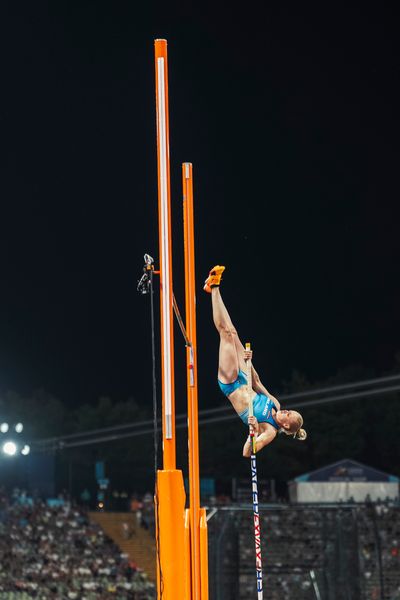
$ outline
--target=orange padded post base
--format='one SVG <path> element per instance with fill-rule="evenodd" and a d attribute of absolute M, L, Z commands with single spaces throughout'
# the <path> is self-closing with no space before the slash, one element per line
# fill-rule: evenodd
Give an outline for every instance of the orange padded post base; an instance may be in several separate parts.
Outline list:
<path fill-rule="evenodd" d="M 158 600 L 190 600 L 187 596 L 187 570 L 185 554 L 187 542 L 185 538 L 185 494 L 182 474 L 181 470 L 158 470 L 157 475 L 158 502 L 156 511 L 158 507 L 157 526 L 157 551 L 159 558 L 159 566 L 157 571 Z"/>

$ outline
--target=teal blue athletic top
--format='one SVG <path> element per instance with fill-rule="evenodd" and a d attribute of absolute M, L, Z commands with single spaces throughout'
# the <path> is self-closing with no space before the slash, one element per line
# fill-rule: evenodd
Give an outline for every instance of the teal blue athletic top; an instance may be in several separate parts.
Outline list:
<path fill-rule="evenodd" d="M 272 415 L 272 409 L 278 410 L 272 400 L 266 395 L 261 393 L 256 395 L 253 401 L 253 413 L 259 423 L 270 423 L 275 429 L 279 430 L 280 426 L 277 424 Z M 222 392 L 227 396 L 243 385 L 247 385 L 247 376 L 243 371 L 239 370 L 238 377 L 234 382 L 226 384 L 218 381 L 219 386 Z M 244 412 L 239 415 L 244 424 L 248 426 L 248 408 Z"/>

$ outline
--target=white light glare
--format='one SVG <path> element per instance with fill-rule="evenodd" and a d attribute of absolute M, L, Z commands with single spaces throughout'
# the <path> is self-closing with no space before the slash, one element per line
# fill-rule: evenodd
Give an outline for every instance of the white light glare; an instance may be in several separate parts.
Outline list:
<path fill-rule="evenodd" d="M 19 422 L 15 426 L 15 430 L 17 433 L 21 433 L 23 430 L 23 424 Z"/>
<path fill-rule="evenodd" d="M 15 443 L 11 441 L 8 441 L 4 443 L 2 448 L 4 453 L 10 456 L 16 455 L 15 454 L 17 450 L 17 447 Z"/>
<path fill-rule="evenodd" d="M 21 454 L 25 456 L 29 454 L 30 452 L 30 446 L 28 445 L 26 445 L 22 448 L 21 453 Z"/>
<path fill-rule="evenodd" d="M 0 424 L 0 432 L 3 433 L 7 433 L 7 432 L 9 428 L 9 424 L 4 422 Z"/>

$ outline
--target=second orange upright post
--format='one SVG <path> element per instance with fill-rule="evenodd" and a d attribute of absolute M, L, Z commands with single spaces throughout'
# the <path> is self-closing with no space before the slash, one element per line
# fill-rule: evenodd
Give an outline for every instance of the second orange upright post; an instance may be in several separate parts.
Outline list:
<path fill-rule="evenodd" d="M 198 414 L 197 357 L 196 308 L 195 279 L 194 228 L 193 193 L 193 171 L 191 163 L 183 163 L 182 168 L 184 227 L 185 290 L 186 326 L 187 333 L 190 344 L 186 347 L 187 369 L 188 425 L 189 475 L 190 503 L 191 579 L 192 600 L 208 600 L 208 582 L 202 581 L 207 573 L 207 566 L 201 564 L 201 559 L 204 552 L 204 519 L 203 524 L 203 534 L 200 535 L 200 490 L 199 465 Z M 207 555 L 205 551 L 205 561 Z"/>

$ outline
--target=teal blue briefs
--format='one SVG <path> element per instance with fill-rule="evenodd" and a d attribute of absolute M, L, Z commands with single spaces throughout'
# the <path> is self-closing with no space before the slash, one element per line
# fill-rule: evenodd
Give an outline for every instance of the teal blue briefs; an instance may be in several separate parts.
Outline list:
<path fill-rule="evenodd" d="M 226 384 L 221 382 L 218 379 L 218 383 L 221 390 L 224 394 L 224 395 L 228 397 L 231 393 L 240 387 L 244 385 L 247 385 L 247 377 L 246 375 L 243 371 L 239 370 L 238 376 L 236 380 L 234 382 Z"/>

